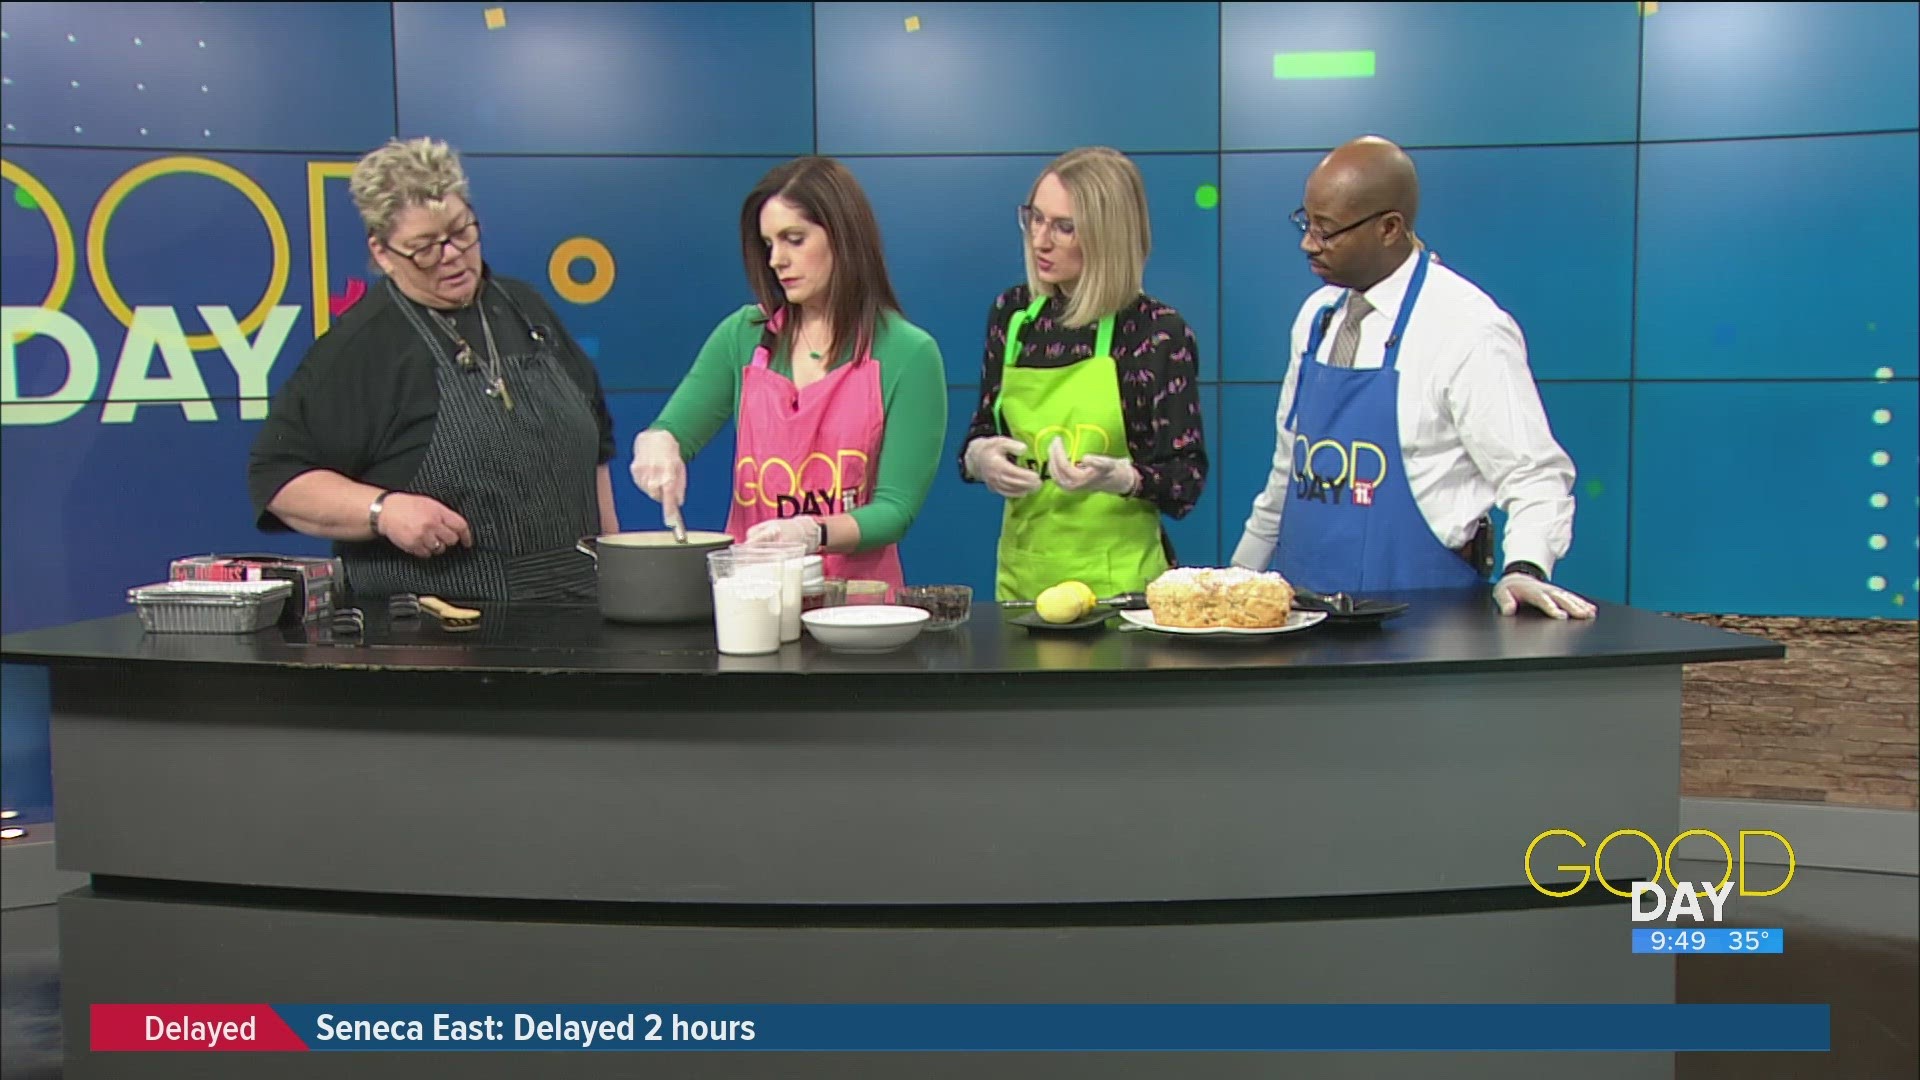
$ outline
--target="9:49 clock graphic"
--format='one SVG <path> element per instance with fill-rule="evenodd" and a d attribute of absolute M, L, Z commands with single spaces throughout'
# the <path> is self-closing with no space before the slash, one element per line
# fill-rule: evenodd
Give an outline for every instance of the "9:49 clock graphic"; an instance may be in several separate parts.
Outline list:
<path fill-rule="evenodd" d="M 1784 946 L 1784 931 L 1779 928 L 1728 928 L 1669 930 L 1635 928 L 1633 932 L 1632 953 L 1637 954 L 1781 954 Z"/>

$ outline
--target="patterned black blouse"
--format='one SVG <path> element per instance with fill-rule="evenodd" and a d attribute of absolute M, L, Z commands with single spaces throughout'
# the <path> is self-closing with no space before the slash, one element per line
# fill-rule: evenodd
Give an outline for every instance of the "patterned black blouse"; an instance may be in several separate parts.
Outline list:
<path fill-rule="evenodd" d="M 1174 308 L 1144 294 L 1116 314 L 1112 347 L 1121 382 L 1120 391 L 1130 457 L 1141 477 L 1141 496 L 1175 519 L 1184 517 L 1201 497 L 1208 471 L 1199 388 L 1198 348 L 1192 331 Z M 999 392 L 1008 325 L 1014 313 L 1027 307 L 1033 298 L 1028 285 L 1020 284 L 999 295 L 990 314 L 981 377 L 981 398 L 960 451 L 961 476 L 965 479 L 965 445 L 975 438 L 996 435 L 993 404 Z M 1092 356 L 1098 327 L 1067 328 L 1057 321 L 1064 308 L 1064 300 L 1054 296 L 1021 331 L 1019 365 L 1034 368 L 1063 367 Z"/>

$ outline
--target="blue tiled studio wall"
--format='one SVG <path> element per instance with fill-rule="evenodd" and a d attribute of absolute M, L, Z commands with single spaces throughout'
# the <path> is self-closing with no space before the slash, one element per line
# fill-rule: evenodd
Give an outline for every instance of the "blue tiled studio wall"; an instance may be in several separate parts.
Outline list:
<path fill-rule="evenodd" d="M 1155 247 L 1147 287 L 1182 310 L 1199 334 L 1213 478 L 1204 501 L 1172 530 L 1186 560 L 1217 561 L 1232 547 L 1270 454 L 1285 324 L 1313 285 L 1285 219 L 1318 155 L 1351 135 L 1376 131 L 1412 148 L 1425 181 L 1421 235 L 1511 311 L 1526 331 L 1544 403 L 1580 469 L 1575 547 L 1557 576 L 1589 594 L 1655 609 L 1913 618 L 1916 605 L 1916 99 L 1916 4 L 1663 4 L 1486 4 L 5 4 L 0 56 L 5 171 L 0 292 L 13 320 L 44 304 L 72 320 L 12 348 L 5 372 L 0 614 L 8 631 L 119 612 L 123 594 L 181 552 L 259 547 L 245 504 L 242 462 L 263 406 L 368 267 L 343 180 L 346 163 L 389 135 L 439 134 L 465 151 L 492 263 L 543 288 L 600 365 L 624 439 L 654 416 L 712 324 L 745 297 L 733 232 L 739 197 L 774 161 L 813 150 L 845 158 L 874 198 L 907 311 L 940 340 L 951 377 L 950 458 L 972 408 L 988 303 L 1021 272 L 1012 208 L 1048 157 L 1076 144 L 1109 143 L 1135 154 L 1151 189 Z M 904 553 L 911 577 L 990 584 L 996 504 L 946 466 Z M 8 670 L 5 798 L 29 806 L 46 795 L 42 688 Z M 587 263 L 550 265 L 558 245 L 581 237 L 605 246 L 616 271 L 596 302 L 562 301 L 552 275 L 587 278 Z M 724 520 L 727 437 L 694 464 L 692 520 Z M 1312 54 L 1343 54 L 1344 77 L 1290 78 Z M 637 528 L 658 523 L 654 507 L 621 484 L 621 517 Z M 450 56 L 473 77 L 448 83 Z"/>

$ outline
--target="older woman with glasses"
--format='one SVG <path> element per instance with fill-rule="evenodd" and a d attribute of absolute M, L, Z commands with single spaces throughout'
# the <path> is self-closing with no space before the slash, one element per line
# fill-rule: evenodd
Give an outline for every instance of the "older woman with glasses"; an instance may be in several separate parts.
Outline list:
<path fill-rule="evenodd" d="M 440 141 L 391 141 L 356 164 L 349 190 L 367 231 L 368 249 L 384 277 L 311 347 L 279 393 L 251 452 L 248 486 L 261 529 L 329 538 L 344 564 L 348 587 L 361 597 L 409 593 L 472 601 L 592 601 L 596 586 L 594 566 L 575 546 L 582 537 L 618 530 L 607 463 L 614 457 L 613 427 L 596 370 L 539 294 L 526 283 L 494 274 L 482 259 L 481 228 L 457 154 Z"/>
<path fill-rule="evenodd" d="M 999 294 L 989 315 L 979 403 L 961 453 L 962 478 L 982 483 L 1005 500 L 995 592 L 1000 600 L 1030 600 L 1055 583 L 1077 579 L 1103 597 L 1140 590 L 1177 561 L 1160 518 L 1185 516 L 1200 498 L 1209 471 L 1199 395 L 1199 351 L 1193 332 L 1174 308 L 1143 292 L 1143 272 L 1152 243 L 1144 184 L 1133 162 L 1114 150 L 1095 147 L 1073 150 L 1047 165 L 1018 210 L 1028 280 Z"/>

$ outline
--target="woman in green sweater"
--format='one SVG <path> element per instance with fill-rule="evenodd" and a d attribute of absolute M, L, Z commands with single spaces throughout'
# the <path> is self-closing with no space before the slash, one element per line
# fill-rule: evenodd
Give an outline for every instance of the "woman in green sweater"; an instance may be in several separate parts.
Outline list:
<path fill-rule="evenodd" d="M 741 307 L 717 326 L 655 423 L 635 437 L 631 476 L 639 489 L 661 504 L 667 524 L 679 527 L 688 462 L 730 417 L 736 420 L 737 437 L 728 532 L 738 542 L 788 541 L 824 554 L 827 576 L 905 583 L 896 547 L 922 506 L 942 453 L 947 413 L 944 364 L 935 341 L 903 316 L 888 277 L 877 222 L 862 189 L 844 166 L 828 158 L 803 157 L 774 168 L 749 194 L 742 207 L 740 230 L 746 272 L 758 303 Z"/>

